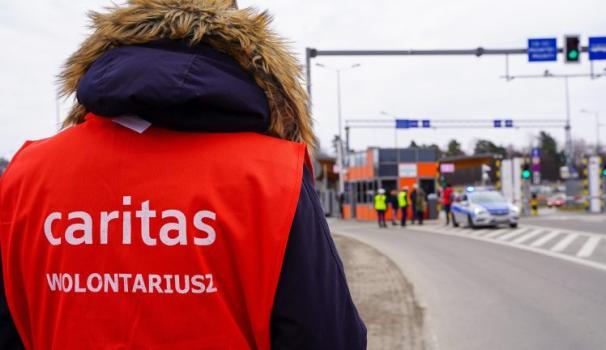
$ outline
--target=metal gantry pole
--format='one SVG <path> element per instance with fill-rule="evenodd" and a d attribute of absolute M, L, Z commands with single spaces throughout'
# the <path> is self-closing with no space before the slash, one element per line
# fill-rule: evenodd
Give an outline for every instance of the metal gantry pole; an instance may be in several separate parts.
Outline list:
<path fill-rule="evenodd" d="M 312 99 L 312 95 L 311 97 L 312 92 L 311 77 L 311 59 L 316 56 L 313 55 L 314 50 L 310 48 L 306 48 L 306 85 L 308 97 L 308 106 L 311 111 Z"/>
<path fill-rule="evenodd" d="M 337 68 L 336 72 L 337 76 L 337 98 L 338 120 L 338 155 L 339 165 L 338 163 L 339 171 L 339 193 L 343 193 L 345 188 L 344 183 L 344 163 L 345 165 L 344 156 L 345 156 L 343 148 L 342 127 L 342 117 L 341 94 L 341 70 Z"/>
<path fill-rule="evenodd" d="M 570 98 L 569 89 L 569 80 L 568 76 L 564 76 L 565 88 L 566 112 L 566 121 L 565 132 L 567 155 L 566 164 L 570 173 L 572 173 L 573 168 L 572 155 L 573 157 L 571 126 Z"/>

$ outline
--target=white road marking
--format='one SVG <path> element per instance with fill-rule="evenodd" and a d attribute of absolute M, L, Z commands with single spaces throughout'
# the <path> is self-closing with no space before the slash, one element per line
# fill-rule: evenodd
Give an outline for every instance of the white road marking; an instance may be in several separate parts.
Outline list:
<path fill-rule="evenodd" d="M 594 237 L 589 237 L 585 244 L 583 246 L 578 252 L 576 255 L 577 257 L 586 258 L 591 256 L 598 245 L 601 239 L 601 237 L 593 236 Z"/>
<path fill-rule="evenodd" d="M 523 232 L 525 232 L 526 231 L 522 229 L 518 229 L 497 238 L 499 240 L 505 241 L 510 239 L 521 234 Z"/>
<path fill-rule="evenodd" d="M 557 252 L 561 252 L 565 250 L 579 235 L 575 233 L 568 233 L 567 236 L 560 241 L 553 247 L 552 246 L 551 251 Z"/>
<path fill-rule="evenodd" d="M 485 238 L 492 238 L 498 236 L 507 232 L 511 232 L 511 230 L 509 229 L 499 229 L 501 230 L 496 230 L 482 237 Z"/>
<path fill-rule="evenodd" d="M 544 231 L 539 229 L 535 229 L 513 240 L 513 243 L 517 244 L 521 244 L 531 239 Z"/>
<path fill-rule="evenodd" d="M 535 247 L 539 247 L 543 245 L 555 237 L 560 234 L 560 232 L 554 231 L 548 234 L 543 236 L 532 243 L 531 242 L 530 246 Z"/>
<path fill-rule="evenodd" d="M 514 244 L 510 242 L 502 241 L 467 235 L 456 235 L 459 237 L 481 241 L 506 246 L 513 248 L 527 251 L 571 262 L 576 264 L 593 268 L 606 272 L 606 264 L 595 261 L 580 258 L 539 248 L 525 245 Z M 429 231 L 435 234 L 449 235 L 449 234 L 433 231 Z M 355 238 L 365 243 L 365 241 L 355 236 L 347 235 L 350 237 Z M 559 232 L 551 232 L 554 233 L 559 234 Z"/>
<path fill-rule="evenodd" d="M 473 230 L 471 233 L 471 235 L 476 236 L 480 236 L 492 230 L 486 229 L 476 229 L 478 230 Z"/>

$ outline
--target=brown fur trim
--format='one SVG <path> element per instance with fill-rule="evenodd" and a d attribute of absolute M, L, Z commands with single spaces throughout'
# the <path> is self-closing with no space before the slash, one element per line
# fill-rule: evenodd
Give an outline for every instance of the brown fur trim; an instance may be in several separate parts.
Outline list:
<path fill-rule="evenodd" d="M 286 42 L 277 36 L 269 27 L 272 18 L 265 12 L 259 13 L 253 9 L 238 9 L 233 7 L 234 0 L 129 0 L 125 6 L 115 5 L 106 9 L 106 13 L 92 12 L 88 15 L 92 19 L 94 32 L 67 61 L 60 76 L 61 94 L 67 96 L 74 94 L 82 77 L 96 59 L 113 47 L 146 43 L 161 39 L 187 39 L 192 45 L 204 41 L 219 51 L 231 56 L 245 69 L 250 72 L 259 86 L 265 91 L 271 111 L 270 135 L 297 142 L 306 143 L 312 151 L 316 143 L 313 132 L 312 121 L 308 107 L 308 97 L 302 86 L 302 75 L 301 68 L 293 54 L 288 51 Z M 64 126 L 69 126 L 83 122 L 86 110 L 77 102 L 65 121 Z"/>

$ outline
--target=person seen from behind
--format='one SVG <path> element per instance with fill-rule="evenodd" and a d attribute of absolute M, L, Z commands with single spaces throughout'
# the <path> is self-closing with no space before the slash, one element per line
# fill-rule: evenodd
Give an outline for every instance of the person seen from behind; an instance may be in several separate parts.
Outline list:
<path fill-rule="evenodd" d="M 399 208 L 398 195 L 398 191 L 396 190 L 391 190 L 388 198 L 390 209 L 391 207 L 391 221 L 393 226 L 397 226 L 397 221 Z"/>
<path fill-rule="evenodd" d="M 0 349 L 343 349 L 366 349 L 366 329 L 351 298 L 341 261 L 337 253 L 314 188 L 310 158 L 316 143 L 299 63 L 269 26 L 270 16 L 252 9 L 239 9 L 233 0 L 131 0 L 91 14 L 93 32 L 68 60 L 61 75 L 63 95 L 77 98 L 61 133 L 47 139 L 25 142 L 0 179 Z M 240 205 L 234 210 L 232 197 L 224 193 L 237 193 Z"/>
<path fill-rule="evenodd" d="M 413 191 L 415 195 L 413 200 L 411 195 L 411 200 L 414 201 L 414 206 L 415 212 L 413 215 L 417 220 L 419 225 L 423 225 L 424 216 L 427 208 L 427 202 L 426 195 L 423 189 L 416 184 L 415 183 Z"/>
<path fill-rule="evenodd" d="M 387 228 L 386 220 L 385 219 L 387 207 L 387 198 L 385 189 L 380 188 L 377 193 L 374 197 L 374 207 L 377 213 L 378 224 L 380 228 Z"/>
<path fill-rule="evenodd" d="M 408 187 L 404 186 L 398 194 L 398 203 L 401 210 L 401 226 L 404 227 L 406 226 L 408 211 L 409 204 L 408 191 Z"/>
<path fill-rule="evenodd" d="M 448 182 L 442 192 L 442 205 L 445 213 L 446 219 L 446 225 L 450 225 L 451 211 L 451 207 L 454 197 L 453 189 L 451 184 L 449 183 Z"/>
<path fill-rule="evenodd" d="M 417 213 L 417 203 L 418 185 L 414 183 L 412 190 L 410 194 L 410 200 L 412 208 L 411 213 L 411 224 L 415 225 L 414 224 L 416 219 Z"/>

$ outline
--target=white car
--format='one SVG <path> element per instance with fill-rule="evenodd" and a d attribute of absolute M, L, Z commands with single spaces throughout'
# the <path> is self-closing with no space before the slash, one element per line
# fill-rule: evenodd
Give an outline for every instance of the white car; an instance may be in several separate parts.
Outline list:
<path fill-rule="evenodd" d="M 470 188 L 452 204 L 451 211 L 453 226 L 457 227 L 461 224 L 465 224 L 470 227 L 508 225 L 512 228 L 517 227 L 520 214 L 519 208 L 508 202 L 499 192 L 493 191 L 476 191 Z"/>

